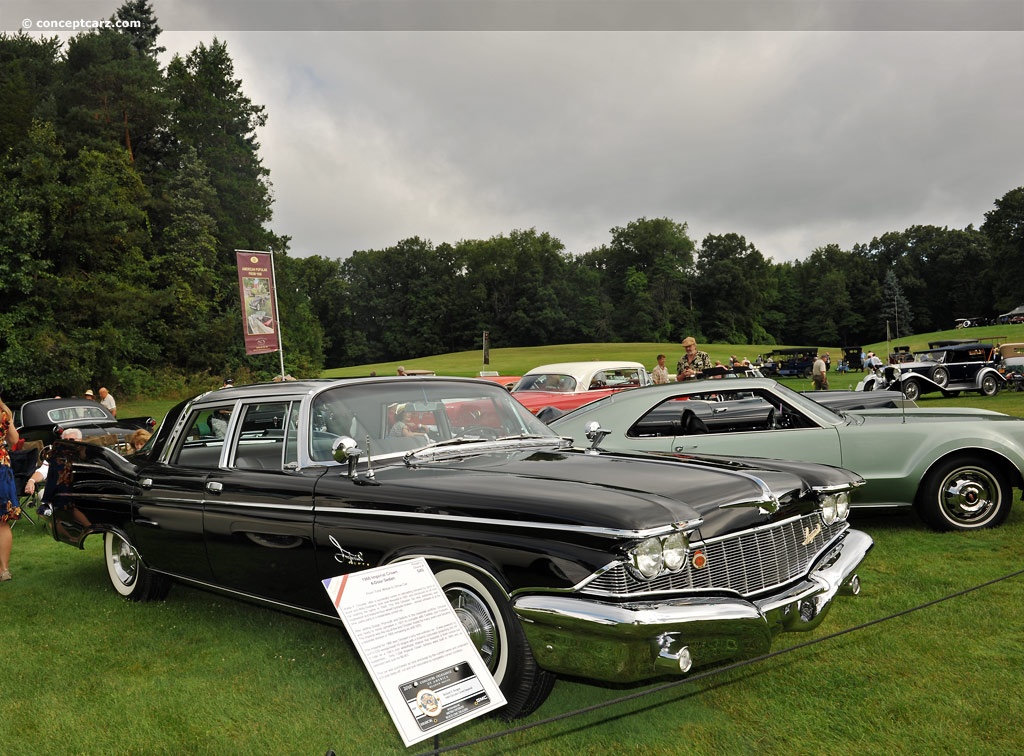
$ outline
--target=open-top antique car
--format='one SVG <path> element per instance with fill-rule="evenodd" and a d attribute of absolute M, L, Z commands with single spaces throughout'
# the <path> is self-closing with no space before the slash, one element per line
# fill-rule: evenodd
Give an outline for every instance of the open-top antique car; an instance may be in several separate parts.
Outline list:
<path fill-rule="evenodd" d="M 875 370 L 858 383 L 857 390 L 866 391 L 881 389 L 900 390 L 908 400 L 916 401 L 922 394 L 939 392 L 944 396 L 955 396 L 964 391 L 976 391 L 985 396 L 994 396 L 1005 383 L 1005 379 L 999 372 L 995 359 L 995 346 L 971 341 L 970 343 L 953 343 L 914 354 L 912 361 L 882 367 Z"/>
<path fill-rule="evenodd" d="M 672 384 L 621 394 L 588 404 L 551 422 L 551 427 L 560 434 L 582 438 L 591 422 L 608 430 L 601 448 L 680 454 L 729 454 L 790 459 L 838 465 L 859 473 L 868 482 L 853 495 L 852 507 L 913 507 L 925 522 L 939 530 L 966 530 L 997 526 L 1006 520 L 1014 500 L 1014 488 L 1024 488 L 1024 420 L 988 410 L 959 408 L 923 409 L 911 405 L 894 408 L 832 409 L 771 379 L 741 379 L 733 381 Z M 820 390 L 813 398 L 833 393 Z"/>
<path fill-rule="evenodd" d="M 589 362 L 572 362 L 543 365 L 532 369 L 522 376 L 512 390 L 514 397 L 535 414 L 546 408 L 564 412 L 618 391 L 652 385 L 652 380 L 645 367 L 641 363 L 624 361 L 593 361 Z"/>
<path fill-rule="evenodd" d="M 127 436 L 140 428 L 151 430 L 156 426 L 153 417 L 117 418 L 105 407 L 96 401 L 74 397 L 39 399 L 26 402 L 17 409 L 15 421 L 21 436 L 27 440 L 39 440 L 48 445 L 57 439 L 63 431 L 72 428 L 79 428 L 86 439 L 107 436 L 113 438 L 112 443 L 123 444 Z"/>
<path fill-rule="evenodd" d="M 263 384 L 213 391 L 173 408 L 147 446 L 130 458 L 97 446 L 60 441 L 54 449 L 46 492 L 54 508 L 51 526 L 56 540 L 80 546 L 91 534 L 101 537 L 110 581 L 121 595 L 139 601 L 164 598 L 172 579 L 340 625 L 321 580 L 416 557 L 426 559 L 509 702 L 504 715 L 521 716 L 541 704 L 559 673 L 624 684 L 765 653 L 777 632 L 815 628 L 840 592 L 858 592 L 857 569 L 873 542 L 846 522 L 849 492 L 863 480 L 847 470 L 805 463 L 662 457 L 573 448 L 494 383 L 475 379 L 386 377 Z M 211 419 L 229 417 L 222 433 Z"/>

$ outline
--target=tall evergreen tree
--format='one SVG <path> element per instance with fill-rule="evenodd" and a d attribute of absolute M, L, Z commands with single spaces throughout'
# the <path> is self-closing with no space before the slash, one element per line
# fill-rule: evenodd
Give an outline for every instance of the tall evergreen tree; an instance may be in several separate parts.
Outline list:
<path fill-rule="evenodd" d="M 157 39 L 162 31 L 158 24 L 149 0 L 127 0 L 116 11 L 110 20 L 118 22 L 117 31 L 130 38 L 132 46 L 141 54 L 154 59 L 161 53 L 165 52 L 166 48 L 157 45 Z"/>
<path fill-rule="evenodd" d="M 909 302 L 905 296 L 895 273 L 891 270 L 886 272 L 883 287 L 883 302 L 879 315 L 882 322 L 886 327 L 886 335 L 896 339 L 913 333 L 913 315 Z"/>
<path fill-rule="evenodd" d="M 224 42 L 215 39 L 209 46 L 201 44 L 185 57 L 175 55 L 167 69 L 167 90 L 174 102 L 171 123 L 172 135 L 185 148 L 192 148 L 210 171 L 210 182 L 216 192 L 216 201 L 208 210 L 216 222 L 222 264 L 229 268 L 234 264 L 233 249 L 270 249 L 280 244 L 265 227 L 271 217 L 269 171 L 262 165 L 256 131 L 266 123 L 266 109 L 253 103 L 243 92 L 241 80 L 235 78 L 234 65 Z"/>

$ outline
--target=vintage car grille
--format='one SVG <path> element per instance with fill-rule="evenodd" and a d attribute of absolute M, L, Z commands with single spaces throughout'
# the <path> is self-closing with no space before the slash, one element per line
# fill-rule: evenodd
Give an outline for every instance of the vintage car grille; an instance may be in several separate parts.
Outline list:
<path fill-rule="evenodd" d="M 645 580 L 637 576 L 625 565 L 620 563 L 597 577 L 582 589 L 582 593 L 621 596 L 663 592 L 725 590 L 747 596 L 783 585 L 805 574 L 813 561 L 831 541 L 848 527 L 847 522 L 837 522 L 829 526 L 823 524 L 818 514 L 814 513 L 775 524 L 690 544 L 686 564 L 676 573 L 666 573 L 652 580 Z M 704 567 L 695 566 L 701 562 L 697 554 L 703 554 Z"/>

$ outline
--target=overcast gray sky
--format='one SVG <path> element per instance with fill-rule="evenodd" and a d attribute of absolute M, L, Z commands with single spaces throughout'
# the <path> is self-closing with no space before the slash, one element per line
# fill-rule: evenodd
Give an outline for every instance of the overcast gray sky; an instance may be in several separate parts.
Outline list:
<path fill-rule="evenodd" d="M 995 200 L 1024 182 L 1024 1 L 860 3 L 783 0 L 726 3 L 547 0 L 299 0 L 273 3 L 152 0 L 167 51 L 184 54 L 216 37 L 226 41 L 247 96 L 267 109 L 268 123 L 258 136 L 275 191 L 273 230 L 291 236 L 293 255 L 348 256 L 353 250 L 384 248 L 414 234 L 437 243 L 488 237 L 531 226 L 559 238 L 570 252 L 582 253 L 610 240 L 609 230 L 641 217 L 667 217 L 686 224 L 697 243 L 707 234 L 739 233 L 773 261 L 804 259 L 816 247 L 835 242 L 845 248 L 912 225 L 980 226 Z M 120 2 L 26 3 L 26 18 L 45 19 L 48 12 L 109 17 Z M 12 30 L 9 0 L 3 27 Z"/>

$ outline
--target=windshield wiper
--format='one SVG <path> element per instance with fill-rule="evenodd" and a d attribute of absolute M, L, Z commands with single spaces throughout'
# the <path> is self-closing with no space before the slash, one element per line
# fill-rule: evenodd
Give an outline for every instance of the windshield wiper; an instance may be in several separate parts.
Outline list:
<path fill-rule="evenodd" d="M 492 441 L 494 439 L 489 439 L 479 436 L 457 436 L 452 438 L 433 442 L 420 447 L 420 449 L 427 449 L 466 444 L 471 444 Z"/>

